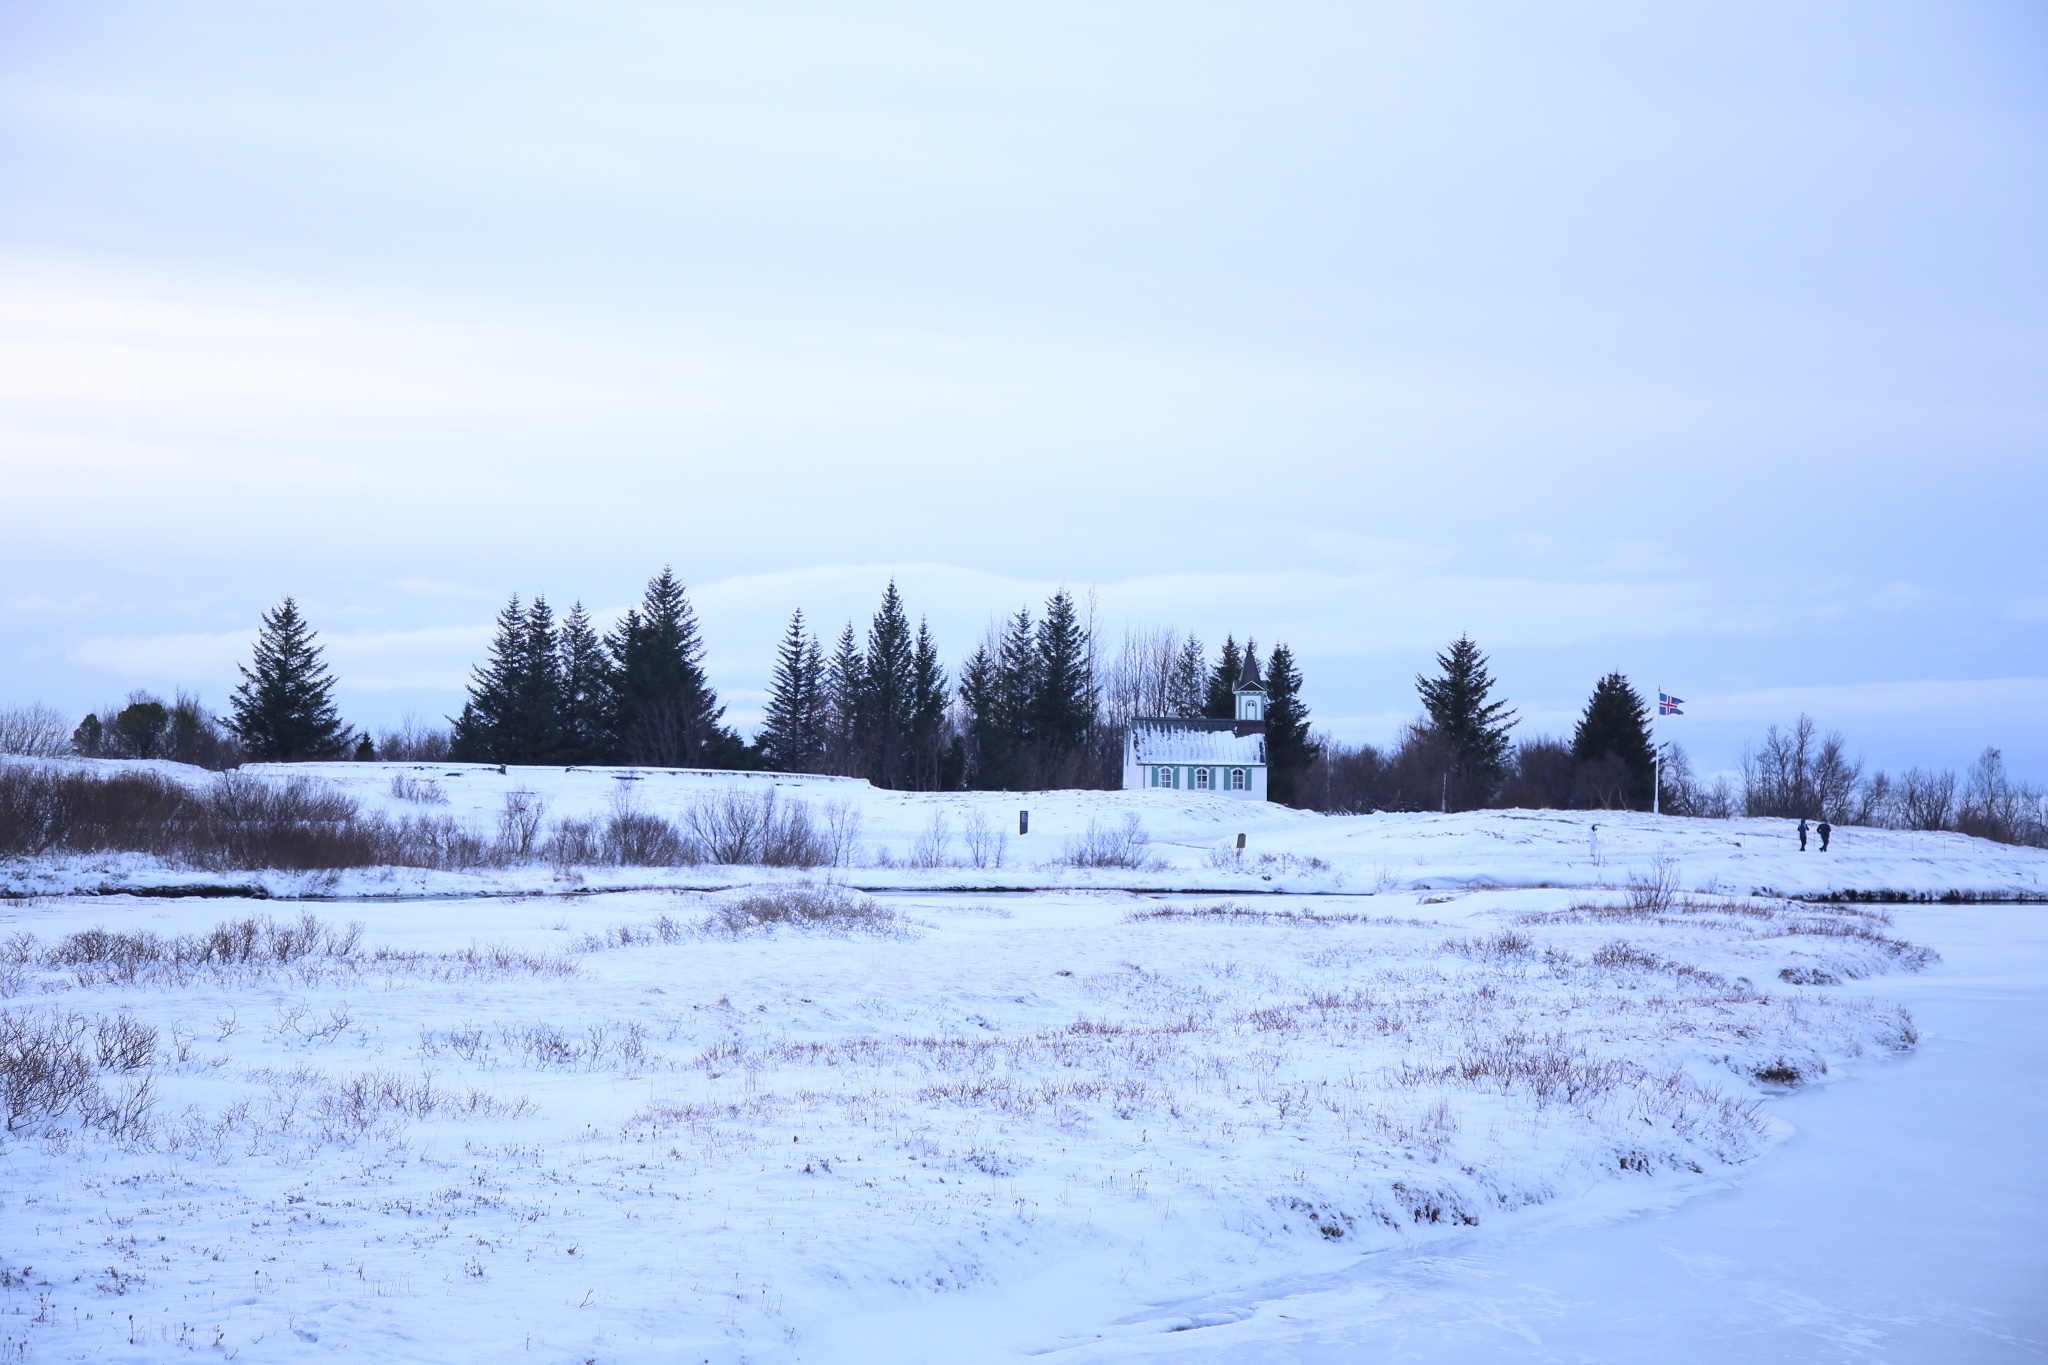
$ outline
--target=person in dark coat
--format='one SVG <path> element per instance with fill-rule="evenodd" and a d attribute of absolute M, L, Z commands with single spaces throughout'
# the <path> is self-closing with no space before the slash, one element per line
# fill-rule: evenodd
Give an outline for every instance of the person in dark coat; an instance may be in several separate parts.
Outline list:
<path fill-rule="evenodd" d="M 1802 818 L 1798 822 L 1797 831 L 1800 851 L 1806 851 L 1807 847 L 1809 828 L 1807 820 Z"/>
<path fill-rule="evenodd" d="M 1824 852 L 1828 851 L 1832 827 L 1823 816 L 1816 828 L 1820 841 L 1820 851 Z"/>

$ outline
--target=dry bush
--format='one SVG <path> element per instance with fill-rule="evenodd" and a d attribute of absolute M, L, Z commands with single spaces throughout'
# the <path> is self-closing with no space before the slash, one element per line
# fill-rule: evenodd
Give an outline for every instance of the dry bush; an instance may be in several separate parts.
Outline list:
<path fill-rule="evenodd" d="M 1181 921 L 1216 924 L 1233 923 L 1253 923 L 1319 925 L 1366 924 L 1412 927 L 1431 927 L 1428 921 L 1387 916 L 1370 916 L 1348 912 L 1331 913 L 1308 910 L 1272 909 L 1222 902 L 1211 906 L 1183 907 L 1162 906 L 1128 912 L 1123 919 L 1127 923 Z"/>
<path fill-rule="evenodd" d="M 497 865 L 507 856 L 498 846 L 444 816 L 393 820 L 363 812 L 353 798 L 303 776 L 276 781 L 242 771 L 223 773 L 201 787 L 187 787 L 151 772 L 94 772 L 27 764 L 0 766 L 0 857 L 53 853 L 136 852 L 207 870 L 319 871 L 386 865 L 457 868 Z"/>
<path fill-rule="evenodd" d="M 923 869 L 934 869 L 949 865 L 952 835 L 949 823 L 943 810 L 934 810 L 929 821 L 913 842 L 911 866 Z"/>
<path fill-rule="evenodd" d="M 439 1089 L 427 1078 L 408 1078 L 392 1072 L 366 1072 L 326 1087 L 314 1096 L 309 1114 L 320 1123 L 328 1140 L 346 1141 L 390 1121 L 415 1121 L 434 1116 L 461 1118 L 505 1118 L 521 1116 L 530 1110 L 530 1102 L 523 1098 L 507 1103 L 474 1088 L 465 1094 Z"/>
<path fill-rule="evenodd" d="M 492 944 L 439 953 L 361 947 L 361 923 L 337 927 L 305 914 L 296 921 L 278 922 L 262 916 L 223 922 L 204 934 L 171 936 L 94 928 L 71 934 L 44 948 L 30 935 L 17 935 L 5 945 L 5 956 L 11 963 L 67 972 L 79 986 L 185 983 L 201 975 L 216 979 L 223 973 L 257 976 L 276 971 L 290 971 L 302 984 L 337 975 L 351 977 L 374 971 L 449 980 L 512 975 L 555 977 L 574 975 L 576 966 L 565 958 Z"/>
<path fill-rule="evenodd" d="M 87 1114 L 97 1109 L 102 1096 L 94 1063 L 87 1050 L 88 1021 L 79 1015 L 0 1010 L 0 1109 L 4 1109 L 7 1132 L 15 1132 L 25 1126 L 53 1120 L 74 1109 Z"/>
<path fill-rule="evenodd" d="M 827 855 L 825 865 L 835 867 L 850 866 L 857 850 L 862 824 L 862 817 L 858 804 L 846 799 L 835 799 L 825 803 L 823 825 L 819 832 Z"/>
<path fill-rule="evenodd" d="M 994 828 L 983 810 L 975 809 L 966 818 L 963 836 L 972 866 L 978 869 L 1002 868 L 1006 859 L 1008 836 L 1006 830 Z"/>
<path fill-rule="evenodd" d="M 800 800 L 779 801 L 773 788 L 754 793 L 729 788 L 697 797 L 684 812 L 683 823 L 701 861 L 725 865 L 754 865 L 810 868 L 833 862 L 831 840 L 815 827 L 808 805 Z"/>
<path fill-rule="evenodd" d="M 548 1023 L 518 1024 L 500 1023 L 493 1029 L 470 1023 L 446 1031 L 422 1031 L 419 1050 L 422 1057 L 433 1057 L 449 1051 L 471 1065 L 491 1065 L 495 1051 L 501 1049 L 535 1070 L 595 1071 L 606 1066 L 627 1070 L 639 1069 L 646 1061 L 648 1028 L 641 1020 L 607 1021 L 572 1030 Z"/>
<path fill-rule="evenodd" d="M 91 968 L 127 980 L 150 968 L 262 966 L 286 966 L 307 957 L 350 958 L 357 954 L 363 925 L 355 921 L 339 930 L 306 913 L 296 921 L 279 922 L 264 916 L 222 922 L 203 935 L 161 936 L 148 931 L 124 933 L 95 928 L 68 935 L 39 956 L 39 965 L 55 968 Z"/>
<path fill-rule="evenodd" d="M 106 1070 L 133 1071 L 149 1066 L 154 1059 L 158 1030 L 135 1020 L 126 1013 L 100 1017 L 94 1028 L 94 1051 L 98 1065 Z"/>
<path fill-rule="evenodd" d="M 1654 859 L 1649 873 L 1630 875 L 1627 881 L 1627 903 L 1631 911 L 1646 918 L 1666 914 L 1672 909 L 1678 898 L 1678 869 L 1673 859 L 1661 858 Z"/>
<path fill-rule="evenodd" d="M 1149 841 L 1135 812 L 1126 813 L 1120 824 L 1105 827 L 1092 817 L 1084 834 L 1066 841 L 1059 863 L 1079 868 L 1144 868 L 1150 865 L 1145 851 Z"/>
<path fill-rule="evenodd" d="M 836 883 L 802 883 L 785 886 L 758 888 L 718 905 L 707 926 L 734 935 L 776 925 L 850 933 L 893 935 L 903 932 L 897 912 Z"/>
<path fill-rule="evenodd" d="M 196 804 L 190 791 L 154 772 L 97 773 L 35 764 L 0 765 L 0 856 L 34 856 L 49 852 L 132 851 L 164 855 L 176 845 L 176 820 Z"/>
<path fill-rule="evenodd" d="M 499 840 L 508 857 L 524 860 L 533 856 L 545 811 L 545 802 L 538 794 L 522 788 L 505 793 L 499 819 Z"/>
<path fill-rule="evenodd" d="M 595 822 L 573 819 L 564 819 L 558 822 L 539 850 L 543 859 L 561 870 L 607 862 L 604 831 Z"/>
<path fill-rule="evenodd" d="M 379 758 L 388 762 L 413 762 L 438 763 L 450 761 L 452 754 L 452 736 L 448 729 L 428 726 L 409 714 L 397 730 L 383 730 L 376 738 L 375 749 Z"/>
<path fill-rule="evenodd" d="M 1440 946 L 1440 951 L 1480 962 L 1501 963 L 1530 957 L 1536 954 L 1536 944 L 1526 936 L 1511 930 L 1495 934 L 1491 938 L 1453 939 L 1447 940 Z"/>
<path fill-rule="evenodd" d="M 41 703 L 36 703 L 0 708 L 0 754 L 43 759 L 62 757 L 70 752 L 70 728 L 63 714 Z"/>
<path fill-rule="evenodd" d="M 623 866 L 673 866 L 694 865 L 703 861 L 696 848 L 675 825 L 664 819 L 635 809 L 625 793 L 618 793 L 601 833 L 602 862 Z"/>
<path fill-rule="evenodd" d="M 397 772 L 391 779 L 389 794 L 395 799 L 423 805 L 448 805 L 449 798 L 436 780 L 432 778 L 417 779 Z"/>

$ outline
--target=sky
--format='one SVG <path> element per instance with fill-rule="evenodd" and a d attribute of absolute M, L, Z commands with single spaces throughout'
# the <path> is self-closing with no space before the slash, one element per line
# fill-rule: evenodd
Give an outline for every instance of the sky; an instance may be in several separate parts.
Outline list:
<path fill-rule="evenodd" d="M 757 720 L 776 639 L 796 607 L 828 634 L 869 614 L 892 576 L 956 662 L 995 618 L 1064 586 L 1093 598 L 1103 636 L 1159 626 L 1291 645 L 1315 722 L 1346 740 L 1387 740 L 1417 711 L 1413 677 L 1461 632 L 1479 641 L 1527 733 L 1566 733 L 1596 678 L 1612 669 L 1690 703 L 1664 730 L 1709 771 L 1804 711 L 1878 766 L 1963 765 L 1992 743 L 2025 775 L 2048 767 L 2048 11 L 2033 3 L 1474 6 L 1041 4 L 1027 7 L 492 3 L 0 3 L 0 704 L 40 700 L 77 715 L 143 687 L 224 706 L 262 611 L 290 593 L 322 634 L 346 718 L 371 728 L 453 712 L 509 593 L 616 615 L 665 564 L 689 584 L 731 720 Z"/>

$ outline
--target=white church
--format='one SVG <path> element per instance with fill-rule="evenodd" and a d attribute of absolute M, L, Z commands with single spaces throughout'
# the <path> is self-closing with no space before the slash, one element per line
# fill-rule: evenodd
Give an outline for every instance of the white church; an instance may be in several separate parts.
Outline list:
<path fill-rule="evenodd" d="M 1236 719 L 1228 720 L 1200 718 L 1138 717 L 1126 729 L 1123 789 L 1203 791 L 1261 801 L 1268 800 L 1266 692 L 1248 655 L 1235 690 Z"/>

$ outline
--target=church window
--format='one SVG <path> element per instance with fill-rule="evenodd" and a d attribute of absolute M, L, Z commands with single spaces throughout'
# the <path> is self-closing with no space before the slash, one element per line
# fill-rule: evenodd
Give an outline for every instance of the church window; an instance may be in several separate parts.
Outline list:
<path fill-rule="evenodd" d="M 1230 785 L 1232 790 L 1246 790 L 1246 771 L 1240 767 L 1231 771 Z"/>
<path fill-rule="evenodd" d="M 1194 771 L 1195 789 L 1206 790 L 1211 786 L 1210 771 L 1206 768 L 1196 768 Z"/>

